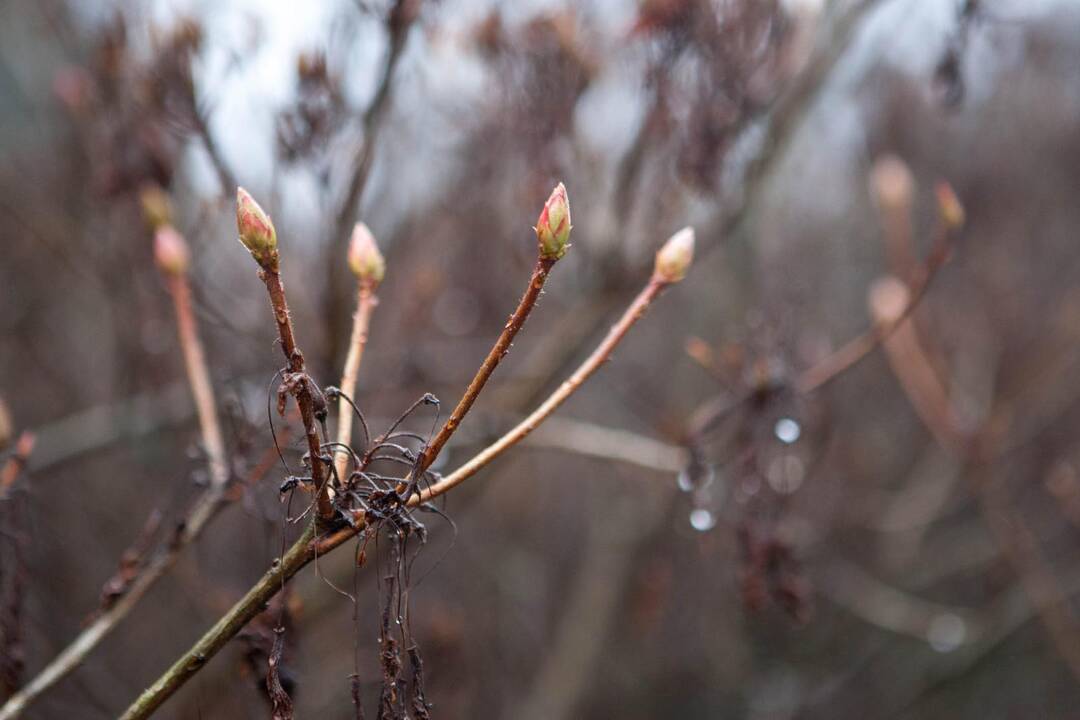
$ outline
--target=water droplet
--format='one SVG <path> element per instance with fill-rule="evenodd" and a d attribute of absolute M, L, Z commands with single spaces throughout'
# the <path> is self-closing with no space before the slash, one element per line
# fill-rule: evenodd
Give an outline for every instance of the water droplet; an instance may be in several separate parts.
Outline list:
<path fill-rule="evenodd" d="M 934 650 L 940 653 L 949 653 L 960 647 L 966 639 L 967 630 L 965 621 L 954 613 L 943 613 L 934 617 L 927 630 L 926 636 L 928 642 Z"/>
<path fill-rule="evenodd" d="M 700 532 L 705 532 L 716 526 L 716 517 L 710 510 L 703 508 L 696 508 L 691 511 L 689 518 L 691 526 L 696 530 Z"/>
<path fill-rule="evenodd" d="M 785 417 L 778 420 L 774 427 L 775 436 L 782 442 L 786 444 L 791 444 L 797 441 L 801 435 L 801 427 L 798 422 L 790 418 Z"/>
<path fill-rule="evenodd" d="M 701 465 L 692 464 L 680 470 L 677 476 L 677 486 L 681 492 L 688 492 L 709 487 L 715 479 L 716 473 L 712 465 L 701 466 Z"/>

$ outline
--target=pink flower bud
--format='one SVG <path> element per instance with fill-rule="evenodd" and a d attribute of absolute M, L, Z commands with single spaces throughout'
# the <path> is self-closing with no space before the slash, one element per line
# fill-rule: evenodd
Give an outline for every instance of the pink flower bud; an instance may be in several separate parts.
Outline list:
<path fill-rule="evenodd" d="M 161 271 L 169 275 L 181 275 L 187 272 L 190 262 L 190 253 L 186 242 L 180 233 L 170 225 L 162 225 L 155 231 L 154 244 L 154 250 L 155 262 Z"/>
<path fill-rule="evenodd" d="M 565 186 L 560 182 L 553 191 L 545 204 L 534 229 L 537 235 L 540 255 L 544 259 L 557 260 L 564 256 L 569 246 L 568 240 L 572 229 L 569 203 Z"/>
<path fill-rule="evenodd" d="M 385 261 L 377 246 L 373 235 L 365 223 L 359 222 L 354 227 L 348 251 L 348 260 L 350 268 L 360 281 L 376 284 L 382 281 L 385 274 Z"/>
<path fill-rule="evenodd" d="M 906 164 L 898 157 L 894 155 L 887 155 L 882 157 L 875 162 L 871 172 L 870 179 L 871 190 L 879 206 L 884 209 L 897 210 L 906 210 L 911 206 L 915 183 L 911 172 Z"/>
<path fill-rule="evenodd" d="M 868 304 L 872 314 L 878 322 L 894 322 L 902 316 L 910 302 L 910 293 L 906 285 L 896 277 L 886 276 L 875 281 L 870 287 L 868 294 Z"/>
<path fill-rule="evenodd" d="M 277 243 L 276 232 L 269 216 L 257 203 L 245 189 L 237 187 L 237 222 L 240 241 L 249 251 L 257 262 L 266 269 L 276 270 L 277 262 Z"/>
<path fill-rule="evenodd" d="M 693 258 L 695 239 L 695 233 L 693 227 L 685 227 L 670 237 L 661 249 L 656 253 L 654 269 L 654 278 L 666 283 L 673 283 L 681 281 L 686 275 Z"/>

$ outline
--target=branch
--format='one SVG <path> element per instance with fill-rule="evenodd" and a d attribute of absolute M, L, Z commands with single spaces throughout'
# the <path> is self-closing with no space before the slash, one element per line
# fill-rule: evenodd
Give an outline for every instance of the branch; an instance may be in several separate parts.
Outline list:
<path fill-rule="evenodd" d="M 353 524 L 322 537 L 316 537 L 314 522 L 310 523 L 304 533 L 285 554 L 236 604 L 134 702 L 122 716 L 120 720 L 140 720 L 148 717 L 193 676 L 249 621 L 260 612 L 286 581 L 318 556 L 326 554 L 346 542 L 367 527 L 366 519 L 360 513 Z M 693 245 L 693 232 L 688 228 L 675 235 L 657 255 L 657 262 L 652 279 L 597 348 L 582 365 L 541 407 L 493 445 L 483 451 L 456 471 L 417 495 L 410 495 L 407 502 L 410 508 L 436 498 L 462 482 L 523 438 L 561 404 L 609 358 L 615 347 L 661 292 L 669 285 L 682 279 L 691 260 Z"/>
<path fill-rule="evenodd" d="M 152 558 L 124 588 L 118 600 L 102 612 L 24 687 L 0 708 L 0 720 L 18 717 L 29 704 L 80 665 L 96 646 L 116 628 L 148 591 L 175 563 L 183 549 L 197 539 L 211 518 L 228 502 L 226 495 L 229 471 L 209 373 L 191 306 L 191 295 L 188 281 L 189 253 L 183 237 L 171 226 L 163 223 L 155 233 L 155 261 L 166 279 L 172 296 L 177 318 L 178 334 L 193 398 L 197 409 L 203 443 L 208 456 L 210 484 L 194 503 L 172 537 L 160 546 Z M 264 462 L 252 471 L 249 482 L 265 473 L 271 464 Z M 161 214 L 156 220 L 164 222 L 168 217 Z"/>
<path fill-rule="evenodd" d="M 155 237 L 155 257 L 169 287 L 176 314 L 178 337 L 184 360 L 186 371 L 200 426 L 202 441 L 209 460 L 209 470 L 211 485 L 221 490 L 230 478 L 224 441 L 216 411 L 216 403 L 203 348 L 192 311 L 191 291 L 188 279 L 188 249 L 182 236 L 170 226 L 165 225 L 157 230 Z"/>
<path fill-rule="evenodd" d="M 804 395 L 816 391 L 861 361 L 886 340 L 908 319 L 926 293 L 933 279 L 949 257 L 955 232 L 962 225 L 963 217 L 959 204 L 949 186 L 943 183 L 938 186 L 940 218 L 933 247 L 923 265 L 911 280 L 908 301 L 904 307 L 883 322 L 876 322 L 870 328 L 800 375 L 795 384 L 796 391 Z"/>
<path fill-rule="evenodd" d="M 537 221 L 538 255 L 531 279 L 523 296 L 455 408 L 432 442 L 426 447 L 411 477 L 411 483 L 429 467 L 463 420 L 498 365 L 507 354 L 516 335 L 524 325 L 542 291 L 551 268 L 566 253 L 571 227 L 571 216 L 565 186 L 560 182 L 553 191 L 545 204 Z"/>
<path fill-rule="evenodd" d="M 237 220 L 240 239 L 260 266 L 259 277 L 266 285 L 279 335 L 282 351 L 286 359 L 288 375 L 281 386 L 293 394 L 299 408 L 307 442 L 313 482 L 317 496 L 318 515 L 321 520 L 328 521 L 333 515 L 333 509 L 326 487 L 326 473 L 322 453 L 322 443 L 315 421 L 325 422 L 327 410 L 325 400 L 306 373 L 304 358 L 296 343 L 290 314 L 281 277 L 276 233 L 270 218 L 243 188 L 237 188 Z"/>
<path fill-rule="evenodd" d="M 351 269 L 357 277 L 358 293 L 357 305 L 348 352 L 340 386 L 341 394 L 338 407 L 338 429 L 337 440 L 339 448 L 351 446 L 353 415 L 352 399 L 355 395 L 358 374 L 367 340 L 370 319 L 378 300 L 375 293 L 384 276 L 385 262 L 370 231 L 364 223 L 356 223 L 349 246 L 348 261 Z M 346 476 L 349 454 L 338 448 L 336 459 L 336 477 L 340 480 Z"/>

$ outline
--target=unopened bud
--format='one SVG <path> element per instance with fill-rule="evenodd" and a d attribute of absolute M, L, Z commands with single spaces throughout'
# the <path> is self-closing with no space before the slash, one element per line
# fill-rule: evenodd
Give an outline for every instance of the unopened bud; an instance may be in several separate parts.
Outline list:
<path fill-rule="evenodd" d="M 868 304 L 875 321 L 888 323 L 895 322 L 906 312 L 910 299 L 910 293 L 906 285 L 895 276 L 885 276 L 874 281 L 868 292 Z"/>
<path fill-rule="evenodd" d="M 154 240 L 154 251 L 155 261 L 160 270 L 169 275 L 181 275 L 187 272 L 190 262 L 190 253 L 186 242 L 182 235 L 171 225 L 162 225 L 156 230 Z"/>
<path fill-rule="evenodd" d="M 275 229 L 269 216 L 257 203 L 245 189 L 237 187 L 237 222 L 240 240 L 259 264 L 266 269 L 276 270 L 277 262 L 277 241 Z"/>
<path fill-rule="evenodd" d="M 360 281 L 377 284 L 382 281 L 385 274 L 385 261 L 368 226 L 362 222 L 357 222 L 352 234 L 348 251 L 348 261 L 350 268 Z"/>
<path fill-rule="evenodd" d="M 894 155 L 885 155 L 876 161 L 871 171 L 870 180 L 871 191 L 880 207 L 884 209 L 895 210 L 901 210 L 910 208 L 915 185 L 913 177 L 907 165 L 898 157 Z"/>
<path fill-rule="evenodd" d="M 565 186 L 560 182 L 555 188 L 546 202 L 535 226 L 541 259 L 558 260 L 565 254 L 569 246 L 568 242 L 572 226 L 569 204 Z"/>
<path fill-rule="evenodd" d="M 153 230 L 172 222 L 172 216 L 171 205 L 167 195 L 160 186 L 150 183 L 141 188 L 139 198 L 143 213 L 147 222 Z"/>
<path fill-rule="evenodd" d="M 654 270 L 654 278 L 666 283 L 673 283 L 681 281 L 686 275 L 693 258 L 695 239 L 695 233 L 693 227 L 685 227 L 671 236 L 656 254 Z"/>
<path fill-rule="evenodd" d="M 940 217 L 949 229 L 956 230 L 963 226 L 965 219 L 965 211 L 953 189 L 949 183 L 942 181 L 937 184 L 936 191 L 937 195 Z"/>

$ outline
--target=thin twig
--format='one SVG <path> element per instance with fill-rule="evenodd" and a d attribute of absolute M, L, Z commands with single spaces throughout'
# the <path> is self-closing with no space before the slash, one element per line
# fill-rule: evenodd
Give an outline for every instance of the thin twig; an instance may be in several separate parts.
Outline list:
<path fill-rule="evenodd" d="M 530 447 L 558 449 L 584 456 L 628 464 L 662 473 L 677 473 L 685 467 L 689 459 L 685 448 L 660 441 L 647 436 L 578 420 L 549 418 L 544 425 L 527 438 L 525 444 Z"/>
<path fill-rule="evenodd" d="M 269 216 L 244 188 L 237 188 L 237 218 L 239 238 L 260 267 L 259 276 L 266 286 L 278 332 L 281 348 L 286 360 L 288 376 L 282 386 L 294 396 L 299 408 L 307 442 L 313 483 L 315 487 L 318 517 L 325 522 L 333 517 L 333 508 L 326 483 L 327 471 L 323 461 L 322 443 L 317 425 L 316 398 L 319 402 L 318 420 L 324 423 L 326 415 L 325 399 L 306 373 L 304 357 L 297 344 L 281 276 L 276 232 Z"/>
<path fill-rule="evenodd" d="M 475 456 L 458 469 L 421 493 L 421 501 L 425 502 L 444 493 L 470 477 L 522 440 L 534 430 L 564 402 L 598 369 L 609 359 L 614 349 L 622 340 L 630 328 L 641 318 L 652 303 L 666 287 L 667 283 L 654 277 L 635 299 L 623 315 L 589 357 L 541 405 L 514 428 Z"/>
<path fill-rule="evenodd" d="M 426 470 L 458 427 L 461 421 L 472 407 L 479 394 L 501 360 L 507 354 L 515 336 L 524 324 L 539 297 L 555 259 L 540 257 L 537 261 L 528 286 L 517 307 L 509 319 L 460 400 L 445 423 L 430 444 L 425 448 L 419 467 L 419 472 Z"/>
<path fill-rule="evenodd" d="M 158 228 L 155 239 L 155 256 L 158 266 L 166 276 L 176 312 L 178 336 L 192 393 L 198 414 L 203 443 L 208 456 L 210 484 L 198 497 L 172 537 L 168 538 L 124 589 L 124 593 L 85 628 L 23 688 L 9 699 L 0 710 L 0 720 L 18 717 L 30 703 L 81 664 L 103 639 L 115 629 L 149 590 L 175 563 L 183 549 L 197 539 L 209 521 L 228 501 L 226 496 L 229 471 L 209 373 L 191 306 L 190 287 L 187 280 L 188 254 L 183 238 L 170 226 Z M 270 465 L 261 462 L 251 475 L 266 473 Z"/>
<path fill-rule="evenodd" d="M 208 458 L 210 481 L 213 486 L 223 489 L 229 478 L 229 472 L 225 444 L 217 414 L 215 398 L 203 349 L 192 310 L 190 285 L 186 273 L 171 273 L 166 276 L 176 315 L 178 335 L 187 374 L 198 417 L 203 444 Z"/>
<path fill-rule="evenodd" d="M 888 320 L 874 323 L 870 328 L 812 367 L 803 372 L 796 380 L 795 389 L 802 394 L 808 394 L 819 389 L 860 362 L 894 333 L 914 311 L 926 293 L 933 279 L 948 258 L 953 234 L 947 225 L 943 224 L 938 229 L 935 244 L 921 269 L 911 281 L 908 300 L 902 311 L 895 314 Z"/>
<path fill-rule="evenodd" d="M 338 410 L 337 441 L 340 445 L 351 446 L 353 410 L 349 400 L 354 398 L 357 384 L 357 378 L 367 340 L 371 315 L 378 302 L 374 289 L 370 283 L 359 282 L 357 307 L 348 352 L 340 386 L 343 397 L 339 398 Z M 336 474 L 338 478 L 345 478 L 349 455 L 339 451 L 336 456 Z"/>

